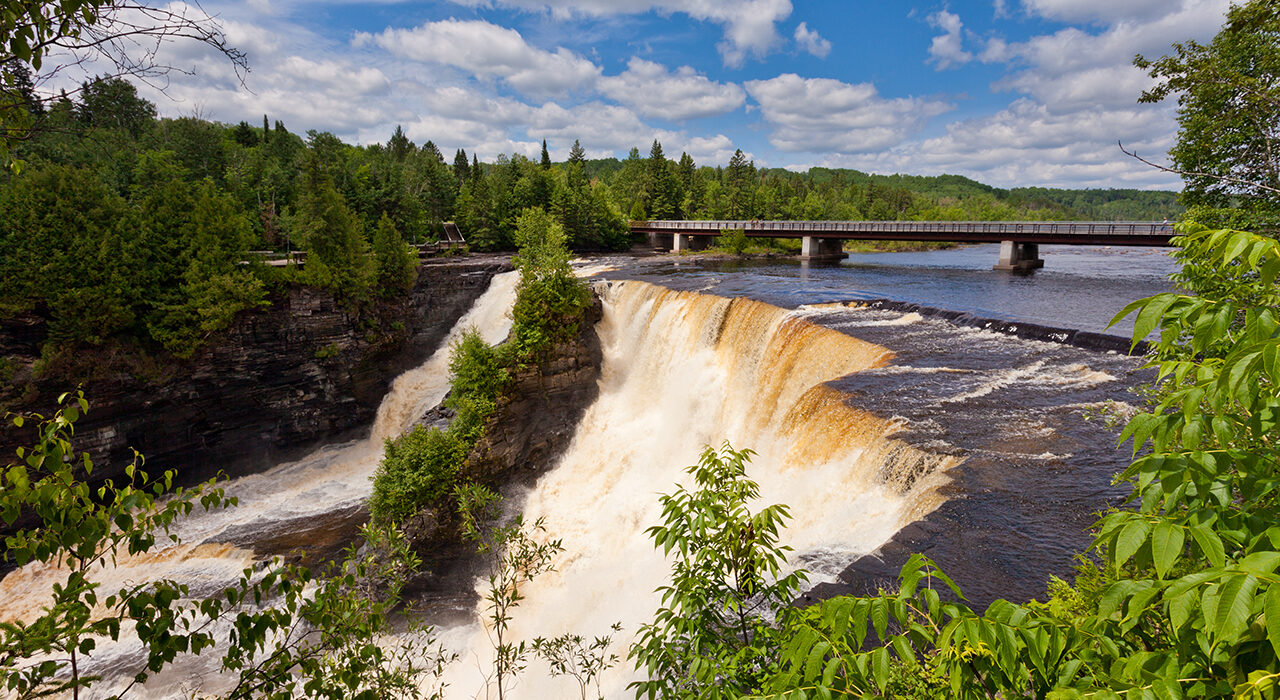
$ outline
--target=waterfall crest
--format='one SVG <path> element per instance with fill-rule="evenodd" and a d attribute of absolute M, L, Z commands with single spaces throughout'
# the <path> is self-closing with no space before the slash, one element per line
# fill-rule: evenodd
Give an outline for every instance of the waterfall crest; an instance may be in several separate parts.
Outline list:
<path fill-rule="evenodd" d="M 511 626 L 516 640 L 572 632 L 588 638 L 607 633 L 613 621 L 624 624 L 617 648 L 622 650 L 659 604 L 655 589 L 666 581 L 668 565 L 644 531 L 662 520 L 657 496 L 688 480 L 684 468 L 696 462 L 703 446 L 725 442 L 757 451 L 747 474 L 761 484 L 762 504 L 786 503 L 794 514 L 782 542 L 794 548 L 792 562 L 811 570 L 811 582 L 835 575 L 847 562 L 884 542 L 905 524 L 933 510 L 941 500 L 935 491 L 956 459 L 924 452 L 891 438 L 900 424 L 850 407 L 850 397 L 824 384 L 839 377 L 890 363 L 893 354 L 884 348 L 809 322 L 799 314 L 755 301 L 671 290 L 637 281 L 601 285 L 605 315 L 598 327 L 604 353 L 599 397 L 584 416 L 564 457 L 528 494 L 523 507 L 526 523 L 543 518 L 550 537 L 562 539 L 565 550 L 555 571 L 543 575 L 521 591 L 526 595 Z M 484 684 L 475 669 L 492 667 L 487 632 L 474 626 L 446 634 L 464 655 L 448 674 L 451 697 L 485 697 Z M 537 663 L 521 678 L 512 697 L 536 698 L 574 695 L 573 680 L 556 679 Z M 625 661 L 605 679 L 607 697 L 625 697 L 631 670 Z"/>

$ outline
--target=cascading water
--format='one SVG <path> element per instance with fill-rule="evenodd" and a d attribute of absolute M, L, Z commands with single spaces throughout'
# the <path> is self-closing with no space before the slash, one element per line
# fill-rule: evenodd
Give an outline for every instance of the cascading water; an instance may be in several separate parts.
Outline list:
<path fill-rule="evenodd" d="M 143 556 L 127 558 L 93 575 L 105 591 L 114 591 L 129 582 L 166 578 L 188 583 L 194 596 L 211 595 L 240 577 L 242 570 L 260 556 L 258 552 L 225 543 L 290 542 L 302 545 L 338 514 L 359 510 L 371 491 L 370 479 L 383 453 L 383 440 L 403 433 L 431 407 L 441 402 L 449 387 L 448 362 L 451 343 L 469 328 L 476 328 L 487 343 L 501 342 L 511 330 L 510 311 L 519 274 L 512 272 L 495 275 L 489 287 L 426 363 L 399 376 L 382 402 L 368 439 L 322 448 L 299 461 L 283 464 L 261 473 L 238 478 L 224 485 L 227 494 L 238 497 L 238 507 L 217 512 L 194 511 L 174 528 L 183 544 L 158 548 Z M 50 567 L 28 566 L 0 579 L 0 620 L 31 619 L 47 604 L 49 588 L 66 574 Z M 216 655 L 207 654 L 170 668 L 151 680 L 144 691 L 147 697 L 186 697 L 196 682 L 212 693 L 219 684 L 216 669 L 201 664 L 216 664 Z M 94 694 L 110 692 L 115 678 L 126 684 L 138 664 L 140 650 L 123 643 L 100 646 L 91 658 L 81 663 L 81 672 L 103 675 L 107 680 L 94 688 Z"/>
<path fill-rule="evenodd" d="M 727 442 L 757 451 L 747 474 L 760 483 L 764 502 L 789 504 L 793 516 L 782 541 L 795 549 L 794 562 L 811 570 L 811 581 L 832 575 L 853 557 L 873 550 L 906 523 L 932 510 L 939 502 L 933 491 L 956 459 L 925 453 L 888 437 L 899 425 L 847 406 L 845 396 L 823 382 L 888 363 L 892 354 L 883 348 L 806 321 L 797 314 L 755 301 L 673 291 L 639 282 L 623 282 L 605 289 L 605 315 L 598 328 L 604 352 L 599 399 L 587 410 L 562 461 L 536 484 L 523 503 L 526 522 L 543 518 L 550 537 L 561 538 L 565 550 L 554 570 L 521 590 L 526 596 L 512 621 L 512 639 L 526 639 L 572 632 L 589 638 L 607 633 L 612 622 L 621 622 L 625 630 L 615 642 L 623 653 L 631 636 L 659 605 L 655 589 L 666 580 L 668 566 L 644 531 L 661 520 L 658 495 L 687 480 L 683 468 L 696 462 L 703 446 Z M 452 697 L 487 697 L 482 669 L 492 668 L 493 653 L 488 633 L 476 625 L 449 631 L 445 639 L 465 651 L 446 677 Z M 575 683 L 535 666 L 525 673 L 509 697 L 544 698 L 576 696 Z M 604 679 L 607 697 L 623 697 L 632 673 L 625 661 Z"/>

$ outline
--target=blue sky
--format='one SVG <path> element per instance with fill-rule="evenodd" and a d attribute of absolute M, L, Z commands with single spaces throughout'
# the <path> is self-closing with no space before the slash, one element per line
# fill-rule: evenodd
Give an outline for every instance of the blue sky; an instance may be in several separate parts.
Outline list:
<path fill-rule="evenodd" d="M 1173 105 L 1137 105 L 1137 96 L 1150 81 L 1130 64 L 1135 53 L 1161 55 L 1173 41 L 1210 39 L 1222 23 L 1227 0 L 971 0 L 943 2 L 844 0 L 462 0 L 435 2 L 303 2 L 296 0 L 206 0 L 201 8 L 220 20 L 232 44 L 247 52 L 252 70 L 242 87 L 227 64 L 195 47 L 174 43 L 165 58 L 198 74 L 173 77 L 165 96 L 146 88 L 164 115 L 196 114 L 226 122 L 282 120 L 291 131 L 326 130 L 360 143 L 384 142 L 398 123 L 418 143 L 431 139 L 449 155 L 459 146 L 487 161 L 502 153 L 536 154 L 544 137 L 559 160 L 577 137 L 591 156 L 624 155 L 633 145 L 645 152 L 656 137 L 672 158 L 687 150 L 700 164 L 721 165 L 739 147 L 760 165 L 798 169 L 821 165 L 885 173 L 962 174 L 996 186 L 1177 187 L 1177 180 L 1125 157 L 1115 145 L 1118 139 L 1148 157 L 1161 157 L 1176 133 Z"/>

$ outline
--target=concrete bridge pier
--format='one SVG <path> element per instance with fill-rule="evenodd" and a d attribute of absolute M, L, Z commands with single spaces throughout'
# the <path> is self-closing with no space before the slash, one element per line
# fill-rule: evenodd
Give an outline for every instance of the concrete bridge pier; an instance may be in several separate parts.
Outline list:
<path fill-rule="evenodd" d="M 803 236 L 802 241 L 801 260 L 842 260 L 846 255 L 843 251 L 843 239 L 819 238 L 811 236 Z"/>
<path fill-rule="evenodd" d="M 1032 243 L 1024 243 L 1012 241 L 1002 241 L 999 260 L 993 269 L 998 270 L 1029 271 L 1044 267 L 1044 262 L 1038 255 L 1038 244 Z"/>
<path fill-rule="evenodd" d="M 698 236 L 686 234 L 674 234 L 673 239 L 672 252 L 679 253 L 685 251 L 702 250 L 711 246 L 712 242 L 712 237 L 708 236 Z"/>
<path fill-rule="evenodd" d="M 659 250 L 670 250 L 673 246 L 673 234 L 656 232 L 649 232 L 648 237 L 649 243 L 652 248 Z"/>

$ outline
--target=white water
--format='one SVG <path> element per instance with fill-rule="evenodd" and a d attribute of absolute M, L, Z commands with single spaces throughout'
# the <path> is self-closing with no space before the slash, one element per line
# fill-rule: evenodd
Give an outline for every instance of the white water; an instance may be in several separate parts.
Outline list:
<path fill-rule="evenodd" d="M 572 632 L 589 639 L 608 633 L 612 622 L 624 624 L 613 650 L 624 658 L 632 636 L 659 605 L 655 589 L 666 581 L 668 565 L 644 531 L 661 520 L 658 496 L 687 481 L 684 468 L 696 462 L 703 446 L 729 442 L 758 451 L 748 474 L 760 483 L 763 502 L 788 504 L 794 517 L 783 537 L 812 570 L 811 581 L 831 576 L 857 555 L 871 551 L 903 526 L 937 506 L 933 491 L 951 460 L 922 453 L 886 437 L 897 426 L 846 406 L 845 397 L 822 382 L 889 362 L 890 352 L 761 303 L 671 291 L 638 282 L 614 284 L 605 294 L 605 315 L 598 329 L 605 354 L 599 398 L 587 411 L 565 456 L 528 494 L 524 508 L 526 523 L 544 517 L 549 536 L 562 539 L 565 550 L 555 570 L 521 589 L 527 597 L 514 613 L 511 638 L 523 640 Z M 445 636 L 463 655 L 447 674 L 451 698 L 494 697 L 482 669 L 492 669 L 493 649 L 487 631 L 478 624 L 448 631 Z M 573 679 L 553 678 L 542 664 L 534 662 L 507 698 L 578 697 Z M 630 664 L 624 660 L 604 679 L 606 697 L 629 697 Z"/>
<path fill-rule="evenodd" d="M 495 275 L 489 287 L 425 363 L 398 376 L 381 404 L 368 439 L 322 448 L 300 460 L 276 466 L 265 472 L 238 478 L 225 484 L 226 494 L 238 497 L 239 507 L 211 513 L 196 509 L 173 530 L 183 542 L 175 546 L 160 545 L 147 555 L 121 559 L 116 566 L 94 573 L 103 591 L 114 591 L 128 583 L 165 578 L 188 583 L 194 595 L 210 595 L 236 580 L 255 559 L 253 552 L 222 543 L 230 539 L 253 539 L 254 534 L 293 529 L 292 523 L 362 505 L 372 491 L 370 480 L 383 454 L 383 440 L 403 433 L 431 407 L 441 402 L 449 387 L 448 367 L 450 346 L 465 331 L 474 327 L 489 344 L 503 341 L 511 329 L 509 310 L 514 300 L 517 272 Z M 33 619 L 47 603 L 50 586 L 65 578 L 65 572 L 52 567 L 28 566 L 0 579 L 0 620 Z M 196 687 L 214 693 L 222 680 L 213 666 L 217 654 L 206 653 L 203 657 L 185 659 L 151 680 L 144 690 L 133 695 L 150 698 L 185 697 Z M 138 668 L 141 649 L 125 642 L 100 645 L 91 658 L 81 661 L 81 673 L 100 674 L 108 678 L 85 697 L 103 697 L 127 681 Z"/>

